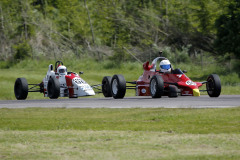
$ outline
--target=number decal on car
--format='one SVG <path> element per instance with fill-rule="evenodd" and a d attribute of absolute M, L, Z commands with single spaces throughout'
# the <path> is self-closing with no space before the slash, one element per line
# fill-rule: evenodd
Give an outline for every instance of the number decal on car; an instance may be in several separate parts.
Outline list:
<path fill-rule="evenodd" d="M 185 84 L 190 85 L 195 85 L 196 87 L 196 83 L 195 83 L 190 80 L 189 80 L 185 82 L 187 83 Z"/>

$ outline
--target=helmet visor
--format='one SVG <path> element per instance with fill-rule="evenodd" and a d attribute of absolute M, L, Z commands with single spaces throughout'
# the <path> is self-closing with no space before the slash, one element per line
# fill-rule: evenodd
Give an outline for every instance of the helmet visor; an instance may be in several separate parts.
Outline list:
<path fill-rule="evenodd" d="M 171 67 L 170 63 L 169 65 L 161 65 L 159 66 L 163 69 L 167 69 L 167 70 L 171 68 Z"/>
<path fill-rule="evenodd" d="M 59 69 L 59 73 L 65 73 L 65 69 Z"/>

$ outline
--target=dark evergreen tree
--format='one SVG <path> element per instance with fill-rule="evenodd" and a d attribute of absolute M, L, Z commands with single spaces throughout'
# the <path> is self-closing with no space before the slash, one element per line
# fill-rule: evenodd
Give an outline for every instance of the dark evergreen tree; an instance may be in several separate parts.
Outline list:
<path fill-rule="evenodd" d="M 239 46 L 240 38 L 240 1 L 238 0 L 233 1 L 228 7 L 228 9 L 227 13 L 222 15 L 217 19 L 215 24 L 217 28 L 217 37 L 215 41 L 215 46 L 218 52 L 218 53 L 222 54 L 229 53 L 233 53 L 239 60 L 240 58 L 240 44 Z"/>

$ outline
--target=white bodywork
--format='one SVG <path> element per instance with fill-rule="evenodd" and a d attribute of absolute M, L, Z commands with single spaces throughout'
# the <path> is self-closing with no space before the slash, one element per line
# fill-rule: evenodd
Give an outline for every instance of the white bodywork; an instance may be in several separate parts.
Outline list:
<path fill-rule="evenodd" d="M 81 78 L 80 77 L 76 77 L 72 79 L 73 89 L 74 87 L 74 93 L 78 94 L 76 95 L 79 96 L 90 96 L 95 95 L 95 93 L 91 86 L 87 83 Z"/>
<path fill-rule="evenodd" d="M 95 95 L 95 93 L 91 86 L 87 83 L 76 73 L 71 72 L 70 74 L 67 74 L 67 72 L 61 73 L 59 73 L 59 68 L 56 73 L 53 70 L 53 65 L 51 64 L 50 63 L 48 71 L 44 79 L 43 78 L 44 88 L 44 96 L 47 97 L 48 97 L 47 91 L 47 87 L 49 79 L 52 77 L 54 77 L 58 79 L 60 84 L 60 97 L 70 97 L 74 98 L 75 97 L 86 96 L 90 96 Z M 60 68 L 66 68 L 65 66 L 61 66 Z"/>

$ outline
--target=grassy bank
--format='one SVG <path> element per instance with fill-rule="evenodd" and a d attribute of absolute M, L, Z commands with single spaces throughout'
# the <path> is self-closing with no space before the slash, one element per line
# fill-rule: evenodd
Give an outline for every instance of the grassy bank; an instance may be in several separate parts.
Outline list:
<path fill-rule="evenodd" d="M 109 61 L 100 62 L 90 59 L 82 59 L 84 60 L 76 59 L 66 59 L 62 62 L 67 66 L 69 71 L 79 72 L 80 71 L 84 71 L 84 73 L 81 77 L 85 80 L 91 85 L 100 84 L 104 76 L 111 76 L 115 74 L 123 74 L 126 80 L 130 81 L 133 80 L 137 80 L 139 76 L 143 73 L 142 64 L 136 62 L 132 63 L 131 62 L 121 63 Z M 41 60 L 25 60 L 20 62 L 13 65 L 7 69 L 0 69 L 0 88 L 1 92 L 0 95 L 0 99 L 15 99 L 13 89 L 16 78 L 21 77 L 25 77 L 29 83 L 40 83 L 46 74 L 49 64 L 53 64 L 56 63 L 52 60 L 47 60 L 43 59 Z M 210 73 L 215 73 L 219 74 L 222 82 L 222 94 L 240 94 L 240 79 L 236 73 L 229 72 L 228 74 L 221 72 L 221 68 L 215 64 L 211 64 L 203 68 L 200 66 L 192 64 L 180 64 L 172 66 L 175 68 L 179 68 L 184 69 L 188 71 L 187 76 L 196 81 L 205 81 Z M 43 98 L 43 95 L 39 93 L 32 93 L 28 95 L 28 99 L 39 99 Z M 129 91 L 131 92 L 127 92 L 127 96 L 134 96 L 134 91 Z M 94 97 L 103 97 L 102 95 L 98 95 Z M 4 66 L 4 64 L 1 65 Z"/>
<path fill-rule="evenodd" d="M 30 108 L 26 109 L 0 109 L 0 159 L 84 159 L 88 160 L 95 159 L 117 159 L 121 160 L 144 159 L 188 159 L 240 159 L 240 127 L 239 122 L 240 116 L 240 108 L 222 109 L 144 109 L 137 108 L 133 109 L 51 109 Z"/>

